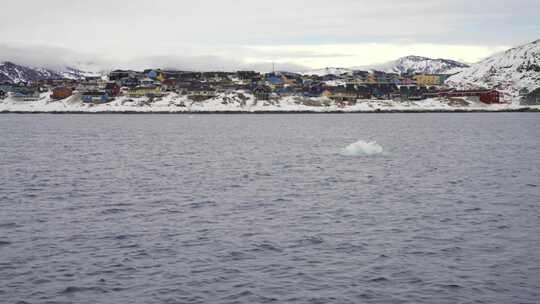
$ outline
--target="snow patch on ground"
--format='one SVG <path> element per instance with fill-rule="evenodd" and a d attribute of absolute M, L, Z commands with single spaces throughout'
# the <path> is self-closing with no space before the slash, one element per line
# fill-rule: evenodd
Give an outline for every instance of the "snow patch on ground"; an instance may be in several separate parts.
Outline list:
<path fill-rule="evenodd" d="M 108 112 L 168 112 L 172 113 L 239 112 L 356 112 L 399 111 L 493 111 L 516 110 L 527 108 L 540 110 L 540 106 L 522 106 L 515 100 L 508 103 L 490 105 L 481 103 L 473 98 L 455 98 L 451 99 L 439 98 L 432 98 L 419 101 L 401 101 L 372 99 L 366 100 L 358 100 L 354 105 L 339 103 L 325 97 L 307 98 L 309 97 L 290 96 L 269 100 L 258 100 L 250 93 L 242 91 L 227 93 L 221 93 L 217 96 L 203 101 L 193 101 L 185 95 L 170 93 L 160 98 L 130 98 L 126 96 L 121 96 L 106 104 L 83 104 L 79 92 L 66 99 L 55 101 L 50 98 L 50 92 L 42 93 L 40 99 L 36 101 L 19 101 L 9 97 L 0 101 L 0 112 L 87 112 L 91 113 Z"/>

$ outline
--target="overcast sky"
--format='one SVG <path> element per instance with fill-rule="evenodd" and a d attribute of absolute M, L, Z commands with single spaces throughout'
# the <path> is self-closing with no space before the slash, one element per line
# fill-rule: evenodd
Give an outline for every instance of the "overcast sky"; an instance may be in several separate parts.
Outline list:
<path fill-rule="evenodd" d="M 208 0 L 97 0 L 87 1 L 65 0 L 21 0 L 11 1 L 3 0 L 0 12 L 0 60 L 24 61 L 29 64 L 55 66 L 75 63 L 110 68 L 156 66 L 166 68 L 177 68 L 227 70 L 245 68 L 270 69 L 273 60 L 279 69 L 300 69 L 333 66 L 345 67 L 371 65 L 410 55 L 447 58 L 472 63 L 501 50 L 540 38 L 539 0 L 340 0 L 281 0 L 265 1 L 243 0 L 226 1 Z"/>

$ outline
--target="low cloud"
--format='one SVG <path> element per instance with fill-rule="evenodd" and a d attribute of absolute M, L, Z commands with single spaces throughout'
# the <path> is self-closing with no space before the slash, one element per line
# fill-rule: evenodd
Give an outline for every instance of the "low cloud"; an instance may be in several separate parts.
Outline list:
<path fill-rule="evenodd" d="M 61 69 L 67 67 L 75 67 L 83 70 L 94 71 L 104 71 L 116 69 L 135 69 L 158 68 L 197 71 L 222 71 L 253 70 L 263 72 L 271 71 L 274 66 L 272 61 L 265 59 L 258 61 L 248 61 L 233 55 L 237 49 L 218 51 L 219 55 L 174 55 L 132 56 L 131 58 L 126 54 L 122 59 L 102 54 L 96 54 L 77 52 L 62 47 L 42 45 L 27 45 L 19 44 L 11 45 L 4 43 L 0 45 L 0 61 L 8 61 L 31 67 L 42 67 L 52 69 Z M 275 66 L 281 70 L 294 71 L 308 71 L 309 67 L 291 62 L 282 62 Z"/>
<path fill-rule="evenodd" d="M 398 43 L 394 44 L 384 43 L 299 45 L 285 45 L 235 46 L 209 49 L 202 46 L 196 47 L 178 47 L 164 50 L 169 52 L 159 55 L 143 55 L 131 53 L 127 50 L 119 55 L 112 54 L 86 53 L 74 51 L 62 47 L 43 45 L 12 45 L 5 43 L 0 45 L 0 61 L 10 61 L 24 65 L 56 69 L 60 69 L 68 66 L 90 71 L 105 71 L 115 69 L 134 69 L 157 68 L 202 71 L 221 71 L 254 70 L 262 72 L 270 71 L 274 68 L 278 70 L 297 72 L 326 67 L 350 67 L 367 66 L 391 61 L 406 55 L 416 55 L 434 58 L 441 58 L 452 59 L 468 63 L 474 63 L 486 57 L 509 48 L 509 46 L 454 45 L 419 43 Z"/>
<path fill-rule="evenodd" d="M 12 44 L 2 43 L 0 46 L 0 61 L 8 61 L 27 66 L 34 67 L 42 67 L 52 69 L 61 69 L 67 66 L 83 68 L 92 68 L 92 70 L 98 70 L 105 69 L 113 63 L 107 60 L 102 56 L 95 54 L 91 54 L 76 52 L 66 48 L 62 47 L 43 45 L 17 44 Z"/>
<path fill-rule="evenodd" d="M 263 72 L 271 71 L 273 67 L 273 61 L 258 61 L 250 62 L 237 58 L 212 55 L 189 56 L 171 55 L 161 55 L 159 56 L 151 56 L 135 58 L 127 62 L 121 63 L 121 68 L 132 68 L 141 69 L 149 67 L 159 67 L 165 69 L 172 69 L 198 71 L 224 71 L 253 70 Z M 282 62 L 277 66 L 280 70 L 297 71 L 301 71 L 309 69 L 309 67 L 304 66 L 290 62 Z"/>
<path fill-rule="evenodd" d="M 476 1 L 464 0 L 381 0 L 377 1 L 361 0 L 309 0 L 264 2 L 247 0 L 228 1 L 206 0 L 193 1 L 163 0 L 158 1 L 132 0 L 127 5 L 125 1 L 95 0 L 91 1 L 51 0 L 45 1 L 19 0 L 5 2 L 0 10 L 0 60 L 10 60 L 37 66 L 59 67 L 70 65 L 88 69 L 137 68 L 152 66 L 199 70 L 271 69 L 272 62 L 277 63 L 279 69 L 298 70 L 331 66 L 363 66 L 396 59 L 401 56 L 412 55 L 447 58 L 471 63 L 509 46 L 525 43 L 539 38 L 540 26 L 536 20 L 540 5 L 539 0 L 480 0 Z M 25 19 L 14 12 L 24 12 Z"/>

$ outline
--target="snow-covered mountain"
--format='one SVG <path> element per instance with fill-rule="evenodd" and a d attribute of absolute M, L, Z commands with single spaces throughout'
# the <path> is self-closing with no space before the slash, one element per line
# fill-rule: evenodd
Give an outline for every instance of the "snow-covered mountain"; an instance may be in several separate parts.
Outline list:
<path fill-rule="evenodd" d="M 307 75 L 315 75 L 320 76 L 331 75 L 335 75 L 339 76 L 339 75 L 351 73 L 353 71 L 352 69 L 335 67 L 328 67 L 326 68 L 313 70 L 307 71 L 302 74 Z"/>
<path fill-rule="evenodd" d="M 361 69 L 384 71 L 382 72 L 403 74 L 407 73 L 442 74 L 452 74 L 460 72 L 463 69 L 469 67 L 468 65 L 460 62 L 448 59 L 435 59 L 418 56 L 407 56 L 386 63 L 360 68 Z"/>
<path fill-rule="evenodd" d="M 81 71 L 75 68 L 67 67 L 60 70 L 56 70 L 44 68 L 35 68 L 17 64 L 7 61 L 5 62 L 0 62 L 0 82 L 7 82 L 11 83 L 28 82 L 50 79 L 60 79 L 64 78 L 73 79 L 80 79 L 89 76 L 95 76 L 97 73 Z"/>
<path fill-rule="evenodd" d="M 102 74 L 100 73 L 92 72 L 88 71 L 84 71 L 76 68 L 71 67 L 67 67 L 62 70 L 56 72 L 63 76 L 64 78 L 71 79 L 81 79 L 86 77 L 99 76 Z"/>
<path fill-rule="evenodd" d="M 394 73 L 403 74 L 407 73 L 444 74 L 454 74 L 459 72 L 465 68 L 469 67 L 469 65 L 456 61 L 447 59 L 435 59 L 418 56 L 407 56 L 385 63 L 376 65 L 348 68 L 343 68 L 331 67 L 304 72 L 303 74 L 310 75 L 317 75 L 321 76 L 328 75 L 339 75 L 351 73 L 352 71 L 359 70 L 372 70 L 381 71 L 389 73 Z"/>
<path fill-rule="evenodd" d="M 55 79 L 62 78 L 61 75 L 50 70 L 45 69 L 41 68 L 32 68 L 20 65 L 10 62 L 0 62 L 0 82 L 8 82 L 13 83 L 34 81 L 38 80 L 47 79 Z"/>
<path fill-rule="evenodd" d="M 492 56 L 464 70 L 458 74 L 451 77 L 447 80 L 447 84 L 461 88 L 473 88 L 477 87 L 494 88 L 505 92 L 513 96 L 517 96 L 520 89 L 527 88 L 530 90 L 540 87 L 540 39 L 536 41 L 510 49 L 506 51 Z"/>

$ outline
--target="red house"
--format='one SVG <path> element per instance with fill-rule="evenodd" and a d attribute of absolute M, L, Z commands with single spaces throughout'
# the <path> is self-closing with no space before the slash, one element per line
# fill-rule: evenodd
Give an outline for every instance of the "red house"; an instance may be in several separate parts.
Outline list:
<path fill-rule="evenodd" d="M 52 94 L 51 97 L 54 100 L 59 100 L 64 99 L 72 95 L 72 89 L 67 87 L 58 87 L 54 89 Z"/>
<path fill-rule="evenodd" d="M 491 91 L 483 93 L 480 96 L 480 101 L 484 103 L 491 104 L 496 103 L 500 103 L 501 96 L 500 92 L 499 92 L 495 90 L 491 90 Z"/>
<path fill-rule="evenodd" d="M 106 84 L 105 90 L 109 96 L 114 97 L 119 95 L 121 90 L 119 86 L 115 83 L 114 82 L 110 82 Z"/>
<path fill-rule="evenodd" d="M 457 90 L 455 91 L 449 91 L 439 92 L 439 97 L 478 97 L 481 102 L 488 104 L 500 103 L 501 95 L 499 91 L 495 90 Z"/>

